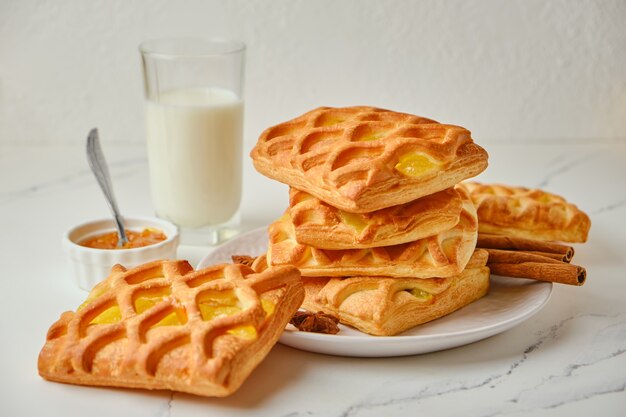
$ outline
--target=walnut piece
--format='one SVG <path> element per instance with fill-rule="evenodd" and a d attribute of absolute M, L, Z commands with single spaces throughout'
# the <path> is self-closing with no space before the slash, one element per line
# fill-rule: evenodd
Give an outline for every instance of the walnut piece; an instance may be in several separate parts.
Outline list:
<path fill-rule="evenodd" d="M 340 329 L 337 325 L 339 323 L 339 319 L 333 316 L 320 311 L 316 313 L 299 311 L 295 313 L 295 314 L 289 322 L 301 331 L 329 334 L 334 334 L 338 333 Z"/>

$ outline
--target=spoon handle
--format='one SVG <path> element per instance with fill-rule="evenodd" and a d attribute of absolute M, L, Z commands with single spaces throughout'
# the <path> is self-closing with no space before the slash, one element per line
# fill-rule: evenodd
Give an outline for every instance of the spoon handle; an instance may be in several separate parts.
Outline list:
<path fill-rule="evenodd" d="M 100 145 L 99 137 L 97 128 L 93 128 L 90 132 L 87 139 L 87 157 L 90 167 L 96 178 L 105 196 L 105 198 L 113 215 L 116 226 L 119 235 L 118 248 L 128 242 L 124 227 L 122 218 L 119 212 L 115 197 L 113 191 L 108 168 L 105 158 Z"/>

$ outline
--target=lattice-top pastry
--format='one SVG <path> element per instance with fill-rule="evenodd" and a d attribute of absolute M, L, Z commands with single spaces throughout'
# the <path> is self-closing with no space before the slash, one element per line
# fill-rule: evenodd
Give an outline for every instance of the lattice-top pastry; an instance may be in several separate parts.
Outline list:
<path fill-rule="evenodd" d="M 434 276 L 443 277 L 455 275 L 462 271 L 474 250 L 477 238 L 477 221 L 475 209 L 465 189 L 459 189 L 463 204 L 459 222 L 453 227 L 430 237 L 407 243 L 390 246 L 362 249 L 328 250 L 298 243 L 296 239 L 294 227 L 288 213 L 269 226 L 269 241 L 267 259 L 268 265 L 293 265 L 299 268 L 303 276 L 348 276 L 352 275 L 430 278 Z"/>
<path fill-rule="evenodd" d="M 369 107 L 328 108 L 324 107 L 309 112 L 295 119 L 267 129 L 263 132 L 251 154 L 256 169 L 264 175 L 309 193 L 342 210 L 354 213 L 365 213 L 405 203 L 450 187 L 483 171 L 487 165 L 487 153 L 472 141 L 469 131 L 461 127 L 442 124 L 417 116 Z"/>
<path fill-rule="evenodd" d="M 286 324 L 300 306 L 304 296 L 299 272 L 293 267 L 270 268 L 258 274 L 245 265 L 219 265 L 196 271 L 185 261 L 156 261 L 127 270 L 117 264 L 108 278 L 96 286 L 76 312 L 66 311 L 49 329 L 46 342 L 39 355 L 39 373 L 46 379 L 73 384 L 173 390 L 208 396 L 226 396 L 235 391 L 275 344 Z"/>
<path fill-rule="evenodd" d="M 313 312 L 321 311 L 339 318 L 340 322 L 354 327 L 368 334 L 386 336 L 391 336 L 423 323 L 436 319 L 453 312 L 485 295 L 489 287 L 489 268 L 485 266 L 487 259 L 487 252 L 478 248 L 461 274 L 450 277 L 421 279 L 406 278 L 364 277 L 331 278 L 307 277 L 303 278 L 306 296 L 302 307 Z"/>
<path fill-rule="evenodd" d="M 459 222 L 462 205 L 461 197 L 453 187 L 418 199 L 408 203 L 379 210 L 369 213 L 350 213 L 336 208 L 303 191 L 291 188 L 289 214 L 293 222 L 297 242 L 323 249 L 349 249 L 396 245 L 413 241 L 437 234 L 451 228 Z"/>
<path fill-rule="evenodd" d="M 477 209 L 479 224 L 479 231 L 485 233 L 499 234 L 541 240 L 572 242 L 586 242 L 591 224 L 589 217 L 582 211 L 561 197 L 538 189 L 532 189 L 495 184 L 482 184 L 474 182 L 466 182 L 462 184 L 468 189 Z"/>

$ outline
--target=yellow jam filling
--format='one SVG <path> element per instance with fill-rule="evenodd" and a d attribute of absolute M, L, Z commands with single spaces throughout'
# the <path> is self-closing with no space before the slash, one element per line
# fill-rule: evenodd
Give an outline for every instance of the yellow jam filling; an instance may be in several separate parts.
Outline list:
<path fill-rule="evenodd" d="M 212 291 L 203 293 L 198 301 L 198 306 L 200 310 L 203 320 L 207 321 L 216 318 L 224 316 L 228 316 L 241 312 L 242 308 L 238 299 L 232 291 Z M 244 339 L 252 340 L 258 337 L 255 327 L 251 325 L 239 325 L 228 330 L 226 333 Z M 261 304 L 267 315 L 272 314 L 275 306 L 271 301 L 262 299 Z"/>
<path fill-rule="evenodd" d="M 202 317 L 204 321 L 209 321 L 215 318 L 237 314 L 241 311 L 241 308 L 234 306 L 212 306 L 204 304 L 199 305 Z"/>
<path fill-rule="evenodd" d="M 114 305 L 101 313 L 90 322 L 90 324 L 113 324 L 121 321 L 122 318 L 120 309 L 118 305 Z M 146 296 L 137 298 L 134 303 L 137 314 L 141 314 L 143 312 L 152 307 L 163 299 L 163 296 Z M 178 315 L 174 311 L 165 317 L 152 327 L 175 325 L 182 325 L 183 323 Z"/>
<path fill-rule="evenodd" d="M 120 309 L 118 305 L 115 305 L 105 310 L 92 320 L 89 324 L 113 324 L 119 322 L 122 318 Z"/>
<path fill-rule="evenodd" d="M 241 325 L 228 330 L 227 333 L 244 339 L 249 339 L 249 340 L 257 338 L 257 331 L 253 326 L 249 325 Z"/>
<path fill-rule="evenodd" d="M 256 339 L 258 335 L 256 330 L 254 326 L 250 325 L 242 325 L 235 327 L 228 330 L 227 333 L 245 339 L 250 339 L 248 340 Z M 273 314 L 275 309 L 275 303 L 269 300 L 261 298 L 261 303 L 262 307 L 266 314 L 267 317 Z"/>
<path fill-rule="evenodd" d="M 164 296 L 152 296 L 154 297 L 147 296 L 143 296 L 137 298 L 134 303 L 136 314 L 140 314 L 152 307 L 162 300 L 163 300 Z"/>
<path fill-rule="evenodd" d="M 415 153 L 410 153 L 401 156 L 398 163 L 394 166 L 396 170 L 407 176 L 414 177 L 418 177 L 423 175 L 429 171 L 433 170 L 437 165 L 424 155 Z"/>
<path fill-rule="evenodd" d="M 121 321 L 121 312 L 119 307 L 117 304 L 110 307 L 102 312 L 92 320 L 89 324 L 112 324 Z M 86 300 L 77 308 L 77 312 L 81 310 L 94 300 L 106 293 L 109 288 L 108 284 L 101 282 L 91 290 Z"/>
<path fill-rule="evenodd" d="M 109 289 L 108 285 L 104 285 L 104 282 L 101 282 L 93 288 L 92 289 L 88 295 L 87 299 L 77 308 L 77 312 L 81 310 L 89 304 L 90 302 L 104 294 Z"/>
<path fill-rule="evenodd" d="M 232 315 L 242 311 L 242 309 L 239 301 L 232 291 L 223 292 L 215 291 L 202 294 L 198 304 L 203 320 L 207 321 L 219 317 Z M 90 322 L 90 324 L 112 324 L 121 321 L 122 317 L 120 309 L 117 304 L 105 310 Z M 150 295 L 138 297 L 133 304 L 138 315 L 155 305 L 163 299 L 165 295 Z M 254 339 L 258 337 L 257 331 L 253 325 L 239 325 L 228 330 L 227 333 L 245 339 Z M 176 312 L 172 312 L 152 327 L 184 324 Z M 265 299 L 261 299 L 261 305 L 267 316 L 273 314 L 275 309 L 275 305 L 272 301 Z"/>
<path fill-rule="evenodd" d="M 540 197 L 539 197 L 538 201 L 543 204 L 548 204 L 552 202 L 552 199 L 550 195 L 546 194 L 545 194 Z"/>
<path fill-rule="evenodd" d="M 379 132 L 371 132 L 359 138 L 359 141 L 369 141 L 378 140 L 382 138 L 383 137 L 383 133 Z"/>
<path fill-rule="evenodd" d="M 342 222 L 356 230 L 359 234 L 367 227 L 368 223 L 364 221 L 361 215 L 347 212 L 340 210 L 339 213 Z"/>
<path fill-rule="evenodd" d="M 332 126 L 344 122 L 342 121 L 346 120 L 339 117 L 329 117 L 324 120 L 323 121 L 321 124 L 322 127 Z"/>
<path fill-rule="evenodd" d="M 137 298 L 134 303 L 135 310 L 138 315 L 152 307 L 164 299 L 164 295 L 158 295 L 150 296 L 146 295 Z M 158 322 L 152 327 L 165 326 L 172 326 L 185 324 L 181 320 L 179 316 L 176 312 L 172 312 L 166 316 Z"/>
<path fill-rule="evenodd" d="M 166 326 L 173 326 L 180 325 L 184 324 L 180 319 L 178 315 L 174 312 L 172 312 L 154 325 L 154 326 L 151 327 Z"/>
<path fill-rule="evenodd" d="M 242 309 L 238 299 L 232 291 L 209 291 L 202 294 L 198 300 L 198 307 L 200 310 L 203 320 L 208 321 L 218 317 L 233 315 L 243 310 Z"/>
<path fill-rule="evenodd" d="M 433 298 L 433 295 L 425 291 L 418 288 L 414 288 L 410 290 L 410 292 L 413 296 L 422 300 L 423 301 L 428 301 Z"/>
<path fill-rule="evenodd" d="M 261 298 L 261 303 L 262 307 L 266 314 L 266 316 L 269 316 L 273 314 L 275 310 L 275 303 L 269 300 Z"/>

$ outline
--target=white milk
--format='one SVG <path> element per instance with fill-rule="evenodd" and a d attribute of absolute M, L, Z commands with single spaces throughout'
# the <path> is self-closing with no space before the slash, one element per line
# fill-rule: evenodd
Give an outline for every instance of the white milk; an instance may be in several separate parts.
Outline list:
<path fill-rule="evenodd" d="M 175 90 L 161 93 L 160 102 L 146 101 L 148 152 L 152 193 L 157 215 L 185 228 L 197 228 L 227 222 L 237 211 L 240 203 L 242 170 L 241 163 L 243 104 L 231 90 L 200 88 Z"/>

